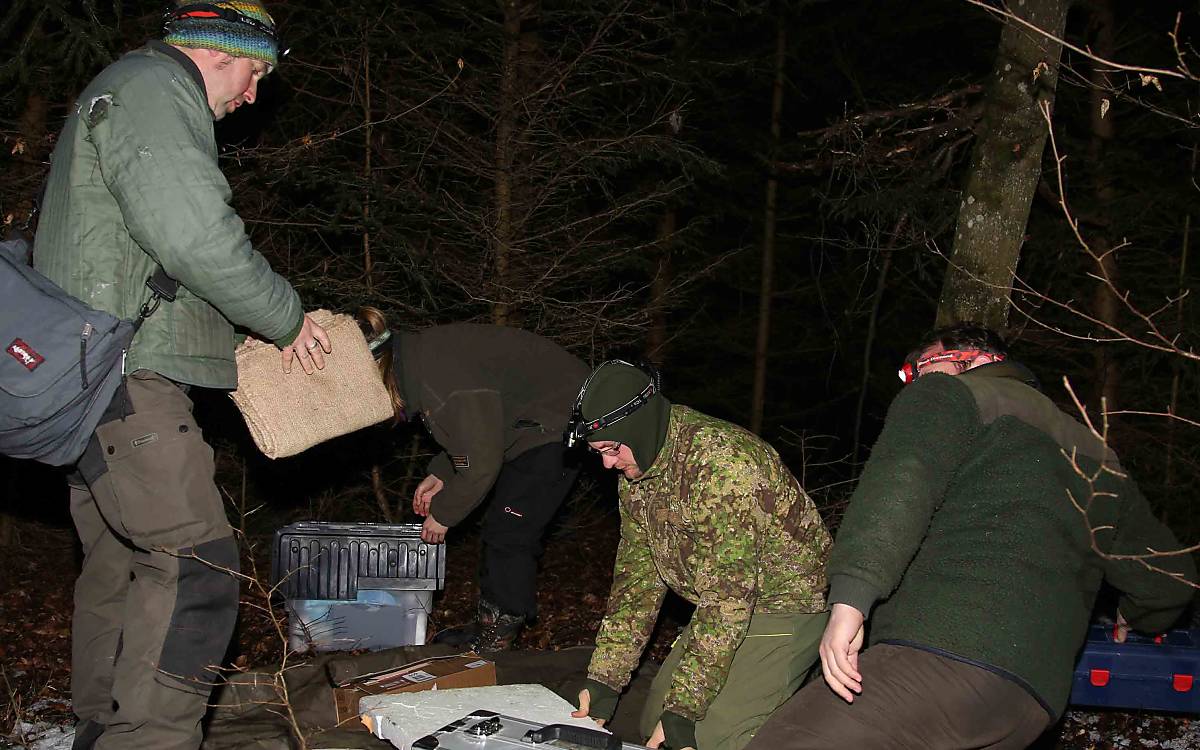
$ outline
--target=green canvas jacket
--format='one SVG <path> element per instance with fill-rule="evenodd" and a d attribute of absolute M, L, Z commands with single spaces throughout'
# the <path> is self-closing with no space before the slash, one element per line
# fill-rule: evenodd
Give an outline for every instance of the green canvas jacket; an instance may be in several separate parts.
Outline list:
<path fill-rule="evenodd" d="M 1008 362 L 980 366 L 958 376 L 929 373 L 905 388 L 895 400 L 842 523 L 829 561 L 830 603 L 847 603 L 869 615 L 869 641 L 916 646 L 994 671 L 1024 686 L 1056 718 L 1066 706 L 1076 657 L 1084 641 L 1097 591 L 1104 577 L 1123 593 L 1118 608 L 1136 628 L 1155 632 L 1169 627 L 1193 596 L 1193 589 L 1136 562 L 1105 557 L 1181 548 L 1173 535 L 1156 518 L 1111 449 L 1027 382 L 1024 368 Z M 1195 580 L 1196 570 L 1190 555 L 1154 559 L 1153 564 Z"/>
<path fill-rule="evenodd" d="M 548 339 L 520 329 L 494 325 L 452 324 L 399 335 L 393 350 L 394 372 L 409 415 L 419 413 L 434 439 L 444 450 L 431 461 L 427 471 L 444 481 L 444 487 L 432 499 L 430 511 L 437 522 L 450 527 L 460 523 L 484 498 L 496 481 L 504 463 L 533 448 L 562 440 L 574 401 L 590 371 L 585 363 Z"/>
<path fill-rule="evenodd" d="M 653 466 L 638 480 L 620 482 L 621 533 L 606 616 L 601 625 L 587 676 L 619 692 L 627 685 L 651 633 L 668 588 L 697 606 L 691 621 L 691 633 L 664 704 L 664 710 L 694 721 L 701 720 L 726 681 L 734 655 L 755 613 L 817 613 L 825 610 L 823 569 L 830 538 L 813 503 L 770 446 L 747 430 L 680 405 L 672 405 L 667 436 Z"/>
<path fill-rule="evenodd" d="M 292 342 L 304 321 L 299 296 L 251 245 L 242 222 L 229 204 L 231 191 L 218 166 L 213 121 L 200 71 L 183 53 L 158 41 L 125 55 L 100 73 L 77 99 L 56 145 L 34 249 L 35 267 L 67 291 L 92 306 L 125 318 L 134 318 L 149 295 L 145 282 L 159 264 L 181 284 L 175 302 L 163 302 L 138 333 L 127 356 L 126 372 L 147 368 L 182 383 L 219 388 L 236 388 L 234 324 L 282 345 Z"/>

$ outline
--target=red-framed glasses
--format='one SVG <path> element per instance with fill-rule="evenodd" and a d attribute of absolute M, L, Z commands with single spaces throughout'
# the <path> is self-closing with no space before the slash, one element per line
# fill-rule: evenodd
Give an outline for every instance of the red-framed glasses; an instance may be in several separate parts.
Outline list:
<path fill-rule="evenodd" d="M 920 374 L 920 369 L 931 364 L 942 362 L 965 362 L 970 361 L 982 355 L 990 357 L 992 362 L 997 362 L 1005 360 L 1003 356 L 991 352 L 987 352 L 977 349 L 967 350 L 945 350 L 925 358 L 914 361 L 906 361 L 898 372 L 899 379 L 906 385 L 915 381 Z"/>

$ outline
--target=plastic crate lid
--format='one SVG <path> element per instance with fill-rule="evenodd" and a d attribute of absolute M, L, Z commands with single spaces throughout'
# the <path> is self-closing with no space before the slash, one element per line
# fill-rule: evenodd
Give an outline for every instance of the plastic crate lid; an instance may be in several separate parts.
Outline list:
<path fill-rule="evenodd" d="M 282 597 L 289 599 L 355 600 L 359 590 L 436 590 L 444 587 L 445 571 L 445 544 L 427 544 L 420 540 L 420 524 L 374 524 L 306 521 L 292 524 L 276 531 L 272 553 L 272 582 Z"/>

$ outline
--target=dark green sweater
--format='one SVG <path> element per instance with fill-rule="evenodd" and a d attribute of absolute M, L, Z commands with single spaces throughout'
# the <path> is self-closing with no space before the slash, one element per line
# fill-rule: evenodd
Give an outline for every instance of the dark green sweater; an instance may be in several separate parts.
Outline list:
<path fill-rule="evenodd" d="M 1193 589 L 1134 561 L 1115 561 L 1096 554 L 1091 545 L 1109 555 L 1181 548 L 1172 533 L 1155 519 L 1134 482 L 1124 474 L 1115 454 L 1081 424 L 1024 381 L 1025 369 L 1003 362 L 976 368 L 957 377 L 930 373 L 904 389 L 893 404 L 838 533 L 828 565 L 831 588 L 829 601 L 849 604 L 870 615 L 869 641 L 899 643 L 938 652 L 1000 673 L 1027 688 L 1055 718 L 1066 707 L 1076 655 L 1082 646 L 1098 587 L 1104 577 L 1122 593 L 1118 609 L 1138 630 L 1157 631 L 1169 627 L 1192 597 Z M 1155 559 L 1153 564 L 1196 580 L 1196 569 L 1189 554 Z"/>

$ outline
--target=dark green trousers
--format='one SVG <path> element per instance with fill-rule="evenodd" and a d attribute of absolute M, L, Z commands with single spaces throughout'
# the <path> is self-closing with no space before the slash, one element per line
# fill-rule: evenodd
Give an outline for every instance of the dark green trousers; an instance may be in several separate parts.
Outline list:
<path fill-rule="evenodd" d="M 238 596 L 238 553 L 214 479 L 213 454 L 192 417 L 192 402 L 179 386 L 153 373 L 140 371 L 130 376 L 97 430 L 72 480 L 71 513 L 86 556 L 75 589 L 73 630 L 72 693 L 74 709 L 81 722 L 75 748 L 193 750 L 202 742 L 200 723 L 236 620 Z"/>
<path fill-rule="evenodd" d="M 757 614 L 752 617 L 747 636 L 735 653 L 726 682 L 708 709 L 706 716 L 696 724 L 697 750 L 741 750 L 771 714 L 795 693 L 818 660 L 818 648 L 828 617 L 828 611 L 816 614 Z M 640 721 L 643 739 L 648 738 L 659 721 L 674 672 L 682 656 L 682 646 L 690 636 L 690 628 L 685 628 L 652 683 Z"/>

